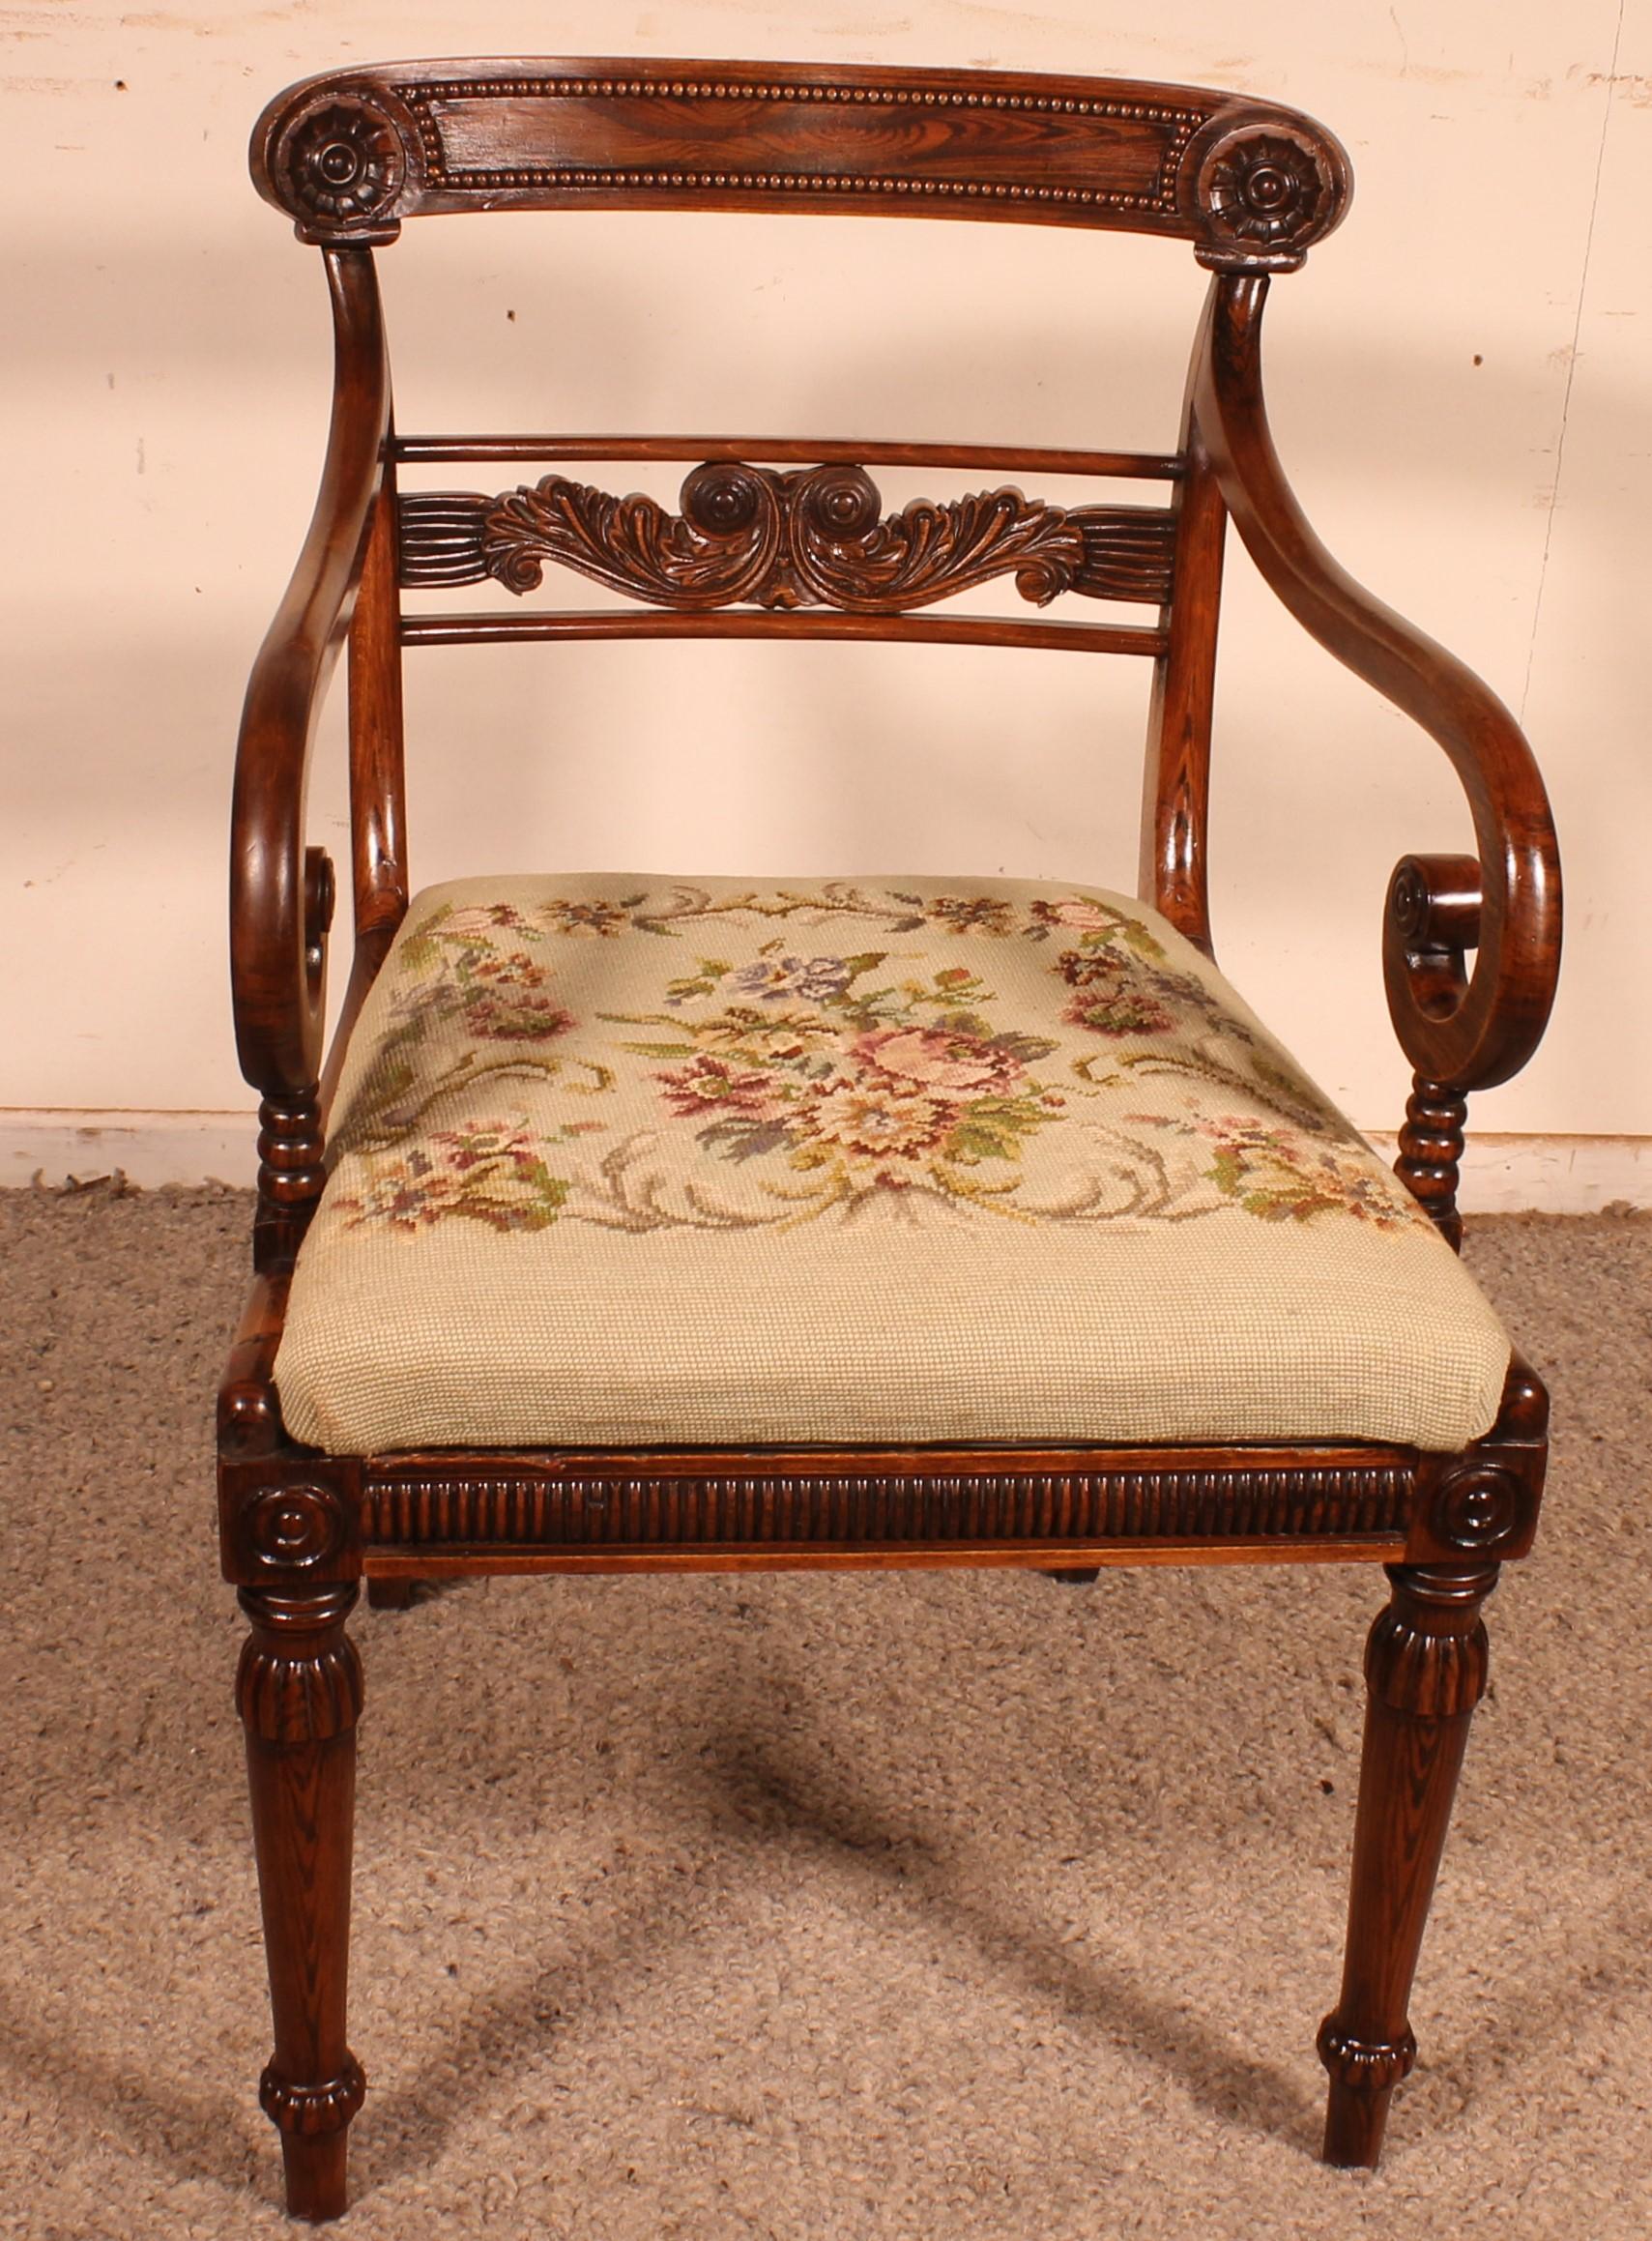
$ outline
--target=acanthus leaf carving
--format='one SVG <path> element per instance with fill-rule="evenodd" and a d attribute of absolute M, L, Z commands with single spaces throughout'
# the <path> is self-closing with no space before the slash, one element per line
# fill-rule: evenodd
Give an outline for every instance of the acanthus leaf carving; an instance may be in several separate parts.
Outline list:
<path fill-rule="evenodd" d="M 1162 603 L 1169 596 L 1175 523 L 1169 510 L 1144 508 L 1059 508 L 1006 486 L 946 502 L 917 499 L 885 516 L 878 488 L 862 467 L 834 464 L 786 472 L 732 460 L 705 462 L 687 474 L 676 513 L 645 494 L 618 495 L 557 474 L 488 501 L 459 493 L 411 494 L 401 500 L 402 581 L 416 587 L 493 578 L 517 595 L 539 588 L 546 564 L 562 565 L 624 595 L 683 612 L 744 604 L 779 609 L 818 606 L 861 613 L 895 613 L 925 606 L 1006 575 L 1030 603 L 1044 607 L 1063 593 Z"/>

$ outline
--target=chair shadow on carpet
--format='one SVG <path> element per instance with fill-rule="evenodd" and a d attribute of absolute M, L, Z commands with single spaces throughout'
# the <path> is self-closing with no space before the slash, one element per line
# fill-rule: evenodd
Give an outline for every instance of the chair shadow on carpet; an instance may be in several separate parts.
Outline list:
<path fill-rule="evenodd" d="M 868 1802 L 823 1804 L 814 1794 L 806 1752 L 791 1763 L 741 1727 L 699 1731 L 690 1764 L 677 1763 L 671 1799 L 681 1834 L 692 1841 L 712 1833 L 731 1886 L 744 1877 L 756 1848 L 779 1845 L 809 1858 L 821 1875 L 895 1888 L 947 1935 L 971 1945 L 1006 1988 L 1020 1987 L 1124 2043 L 1166 2072 L 1208 2113 L 1283 2139 L 1311 2156 L 1317 2151 L 1322 2111 L 1317 2086 L 1232 2043 L 1216 2027 L 1154 1995 L 1126 1965 L 1064 1941 L 1023 1913 L 1009 1915 L 955 1887 L 946 1859 L 920 1831 L 889 1820 Z M 411 2078 L 377 2088 L 354 2147 L 362 2190 L 428 2167 L 456 2125 L 455 2076 L 473 2107 L 492 2081 L 517 2076 L 544 2053 L 563 2028 L 559 1962 L 542 1947 L 566 1935 L 559 1918 L 526 1965 L 474 1998 L 458 2030 Z M 589 1996 L 594 1957 L 599 1984 L 622 1980 L 634 1959 L 660 1949 L 655 1902 L 674 1893 L 671 1936 L 681 1943 L 681 1880 L 663 1863 L 630 1902 L 608 1918 L 596 1952 L 585 1941 L 584 1990 Z M 703 1891 L 703 1911 L 716 1905 L 715 1883 Z M 699 1825 L 681 1829 L 684 1812 Z"/>
<path fill-rule="evenodd" d="M 254 2104 L 232 2106 L 208 2065 L 198 2085 L 147 2077 L 132 2063 L 108 2055 L 89 2040 L 24 2011 L 8 1989 L 0 1986 L 0 2066 L 33 2082 L 47 2079 L 64 2096 L 66 2123 L 82 2125 L 89 2135 L 111 2134 L 134 2156 L 163 2169 L 171 2181 L 205 2181 L 236 2196 L 245 2193 L 263 2160 L 265 2121 Z"/>
<path fill-rule="evenodd" d="M 1153 2063 L 1212 2117 L 1317 2156 L 1322 2118 L 1317 2070 L 1288 2068 L 1238 2044 L 1217 2022 L 1181 2011 L 1144 1984 L 1133 1963 L 1059 1937 L 1009 1896 L 1002 1906 L 957 1883 L 948 1856 L 914 1821 L 903 1821 L 864 1795 L 845 1797 L 842 1761 L 830 1767 L 830 1801 L 807 1745 L 788 1751 L 737 1715 L 684 1732 L 658 1807 L 680 1839 L 714 1851 L 726 1872 L 700 1894 L 703 1914 L 716 1907 L 719 1890 L 739 1884 L 761 1847 L 781 1847 L 825 1877 L 901 1891 L 915 1911 L 972 1949 L 1010 1996 L 1020 1987 Z M 362 2189 L 428 2166 L 459 2116 L 452 2094 L 456 2074 L 473 2107 L 493 2081 L 520 2074 L 559 2035 L 564 1966 L 544 1946 L 562 1944 L 566 1929 L 547 1922 L 541 1949 L 508 1979 L 477 1995 L 455 2039 L 406 2082 L 378 2091 L 357 2144 Z M 1495 2049 L 1518 2070 L 1541 2058 L 1541 2048 L 1578 2016 L 1580 1965 L 1611 1982 L 1649 1931 L 1645 1894 L 1638 1890 L 1598 1927 L 1592 1959 L 1563 1941 L 1531 1950 L 1520 1979 L 1507 1985 L 1493 2016 L 1483 2012 L 1470 2048 L 1459 2038 L 1436 2047 L 1427 2072 L 1441 2102 L 1430 2118 L 1434 2141 L 1458 2129 L 1473 2097 L 1469 2075 Z M 599 1981 L 622 1983 L 635 1958 L 658 1950 L 665 1922 L 655 1904 L 674 1892 L 669 1934 L 681 1944 L 681 1881 L 663 1865 L 608 1921 L 599 1955 Z"/>
<path fill-rule="evenodd" d="M 756 1807 L 764 1820 L 808 1848 L 825 1869 L 895 1885 L 947 1933 L 972 1946 L 999 1980 L 1056 2002 L 1068 2016 L 1099 2024 L 1164 2070 L 1211 2114 L 1290 2139 L 1314 2153 L 1323 2119 L 1319 2093 L 1308 2094 L 1285 2067 L 1246 2052 L 1198 2017 L 1179 2012 L 1142 1984 L 1130 1966 L 1055 1935 L 1023 1909 L 1011 1915 L 955 1886 L 944 1855 L 914 1830 L 899 1828 L 870 1805 L 825 1813 L 810 1796 L 807 1764 L 786 1764 L 775 1752 L 735 1732 L 702 1764 L 725 1799 Z"/>

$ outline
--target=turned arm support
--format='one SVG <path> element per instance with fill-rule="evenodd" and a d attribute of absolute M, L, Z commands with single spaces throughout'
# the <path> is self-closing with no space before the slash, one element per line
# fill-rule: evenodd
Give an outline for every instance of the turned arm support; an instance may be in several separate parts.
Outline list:
<path fill-rule="evenodd" d="M 231 887 L 232 990 L 238 1048 L 244 1075 L 267 1100 L 287 1108 L 313 1098 L 321 1068 L 326 939 L 333 909 L 333 876 L 324 852 L 304 847 L 304 806 L 310 747 L 324 692 L 350 621 L 376 498 L 382 487 L 391 388 L 371 250 L 344 247 L 324 252 L 335 326 L 335 382 L 328 451 L 314 514 L 292 580 L 252 669 L 240 731 L 232 816 Z"/>
<path fill-rule="evenodd" d="M 1472 811 L 1478 857 L 1422 856 L 1404 858 L 1390 884 L 1383 941 L 1386 991 L 1397 1035 L 1420 1081 L 1463 1094 L 1506 1080 L 1527 1061 L 1541 1036 L 1553 1000 L 1560 945 L 1560 884 L 1555 836 L 1547 798 L 1526 740 L 1505 707 L 1464 664 L 1354 583 L 1317 538 L 1288 485 L 1269 431 L 1261 391 L 1260 333 L 1267 277 L 1228 274 L 1212 284 L 1207 340 L 1196 383 L 1196 414 L 1224 499 L 1258 568 L 1289 610 L 1320 644 L 1431 733 L 1456 768 Z"/>

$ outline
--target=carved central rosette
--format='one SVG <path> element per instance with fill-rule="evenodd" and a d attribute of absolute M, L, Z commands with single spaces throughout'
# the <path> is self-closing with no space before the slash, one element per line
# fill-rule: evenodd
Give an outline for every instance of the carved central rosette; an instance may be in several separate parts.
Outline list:
<path fill-rule="evenodd" d="M 623 498 L 556 475 L 493 501 L 481 522 L 483 570 L 518 594 L 539 586 L 545 562 L 560 563 L 631 597 L 690 612 L 746 602 L 772 609 L 816 605 L 871 613 L 891 613 L 928 604 L 1008 573 L 1024 597 L 1041 606 L 1076 586 L 1087 566 L 1084 522 L 1009 486 L 942 504 L 920 499 L 884 517 L 878 487 L 859 466 L 832 464 L 788 473 L 731 460 L 694 467 L 682 484 L 679 514 L 637 493 Z"/>

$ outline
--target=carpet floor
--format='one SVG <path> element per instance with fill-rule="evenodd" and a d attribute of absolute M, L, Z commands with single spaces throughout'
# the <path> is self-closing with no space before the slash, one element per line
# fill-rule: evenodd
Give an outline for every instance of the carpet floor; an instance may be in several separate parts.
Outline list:
<path fill-rule="evenodd" d="M 1111 2241 L 1111 2236 L 1643 2236 L 1652 2226 L 1652 1802 L 1642 1402 L 1652 1345 L 1652 1222 L 1609 1218 L 1481 1222 L 1469 1258 L 1555 1391 L 1553 1469 L 1538 1553 L 1509 1572 L 1491 1609 L 1494 1682 L 1478 1719 L 1412 2011 L 1422 2060 L 1395 2103 L 1385 2168 L 1372 2178 L 1317 2165 L 1322 2086 L 1312 2037 L 1336 1990 L 1360 1726 L 1362 1639 L 1385 1585 L 1369 1567 L 1117 1572 L 1083 1589 L 1018 1573 L 485 1582 L 355 1622 L 368 1673 L 359 1809 L 352 2038 L 371 2083 L 353 2135 L 350 2241 L 476 2235 L 575 2240 Z M 214 1568 L 209 1399 L 242 1284 L 248 1202 L 226 1190 L 129 1196 L 104 1188 L 0 1194 L 0 2232 L 61 2241 L 278 2235 L 278 2143 L 254 2101 L 269 2027 L 232 1673 L 242 1624 Z"/>

